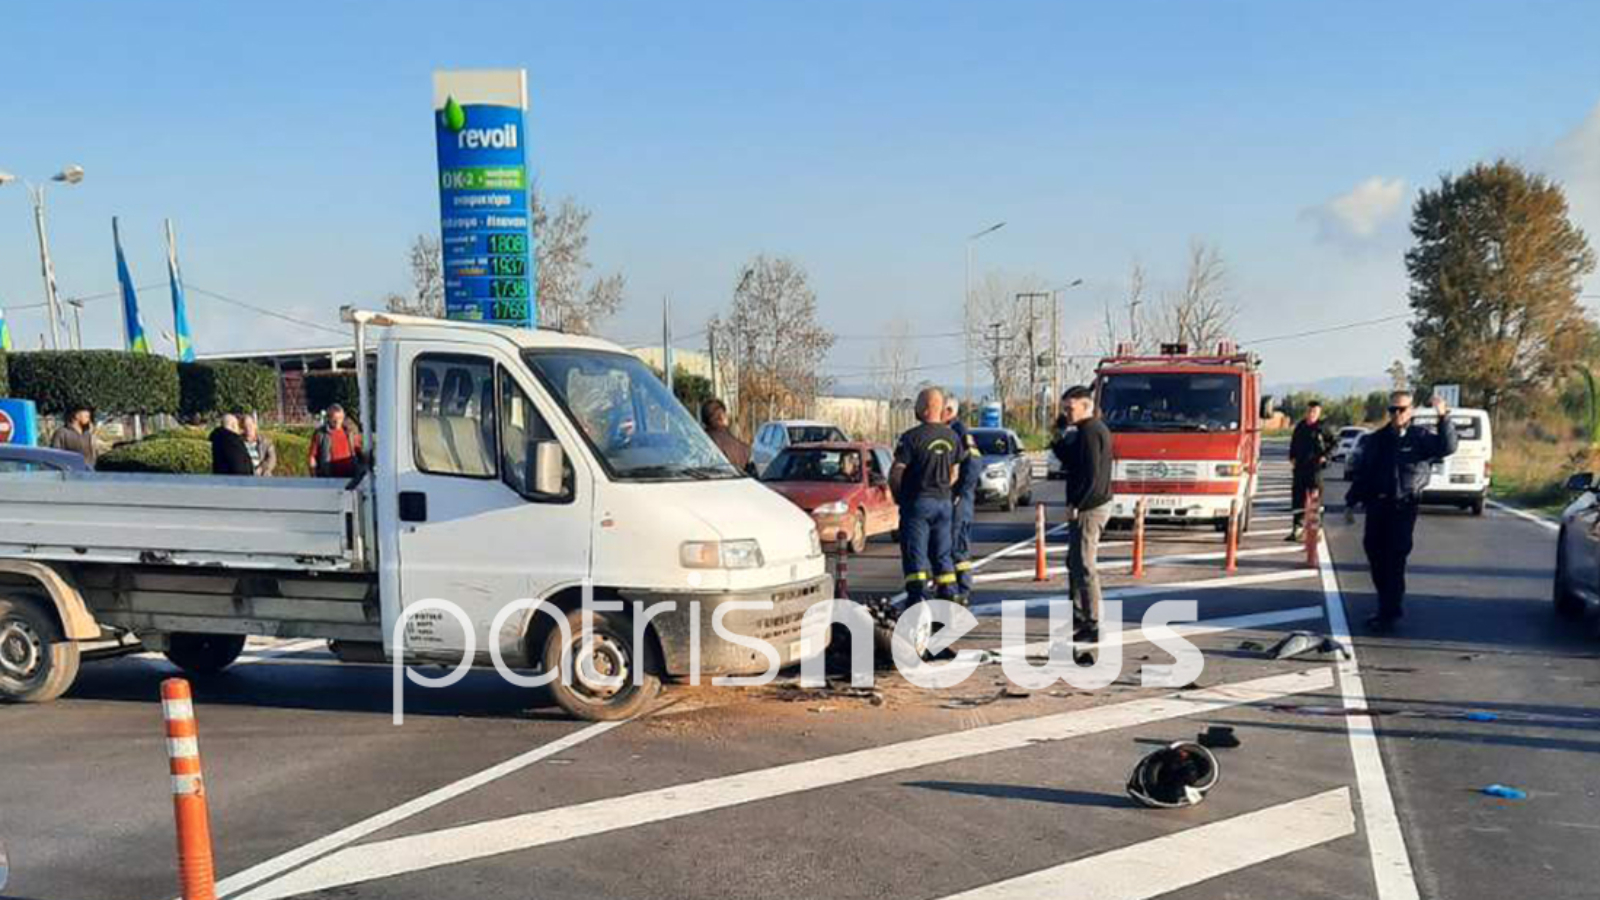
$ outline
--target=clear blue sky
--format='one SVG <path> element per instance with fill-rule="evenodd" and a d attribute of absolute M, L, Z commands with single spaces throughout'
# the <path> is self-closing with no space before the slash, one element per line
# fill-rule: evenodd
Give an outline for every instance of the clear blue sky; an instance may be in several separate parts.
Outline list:
<path fill-rule="evenodd" d="M 1001 219 L 1008 227 L 979 244 L 978 268 L 1086 281 L 1068 300 L 1068 326 L 1087 333 L 1137 257 L 1160 289 L 1176 282 L 1191 237 L 1214 241 L 1228 260 L 1246 339 L 1403 311 L 1404 216 L 1417 186 L 1479 159 L 1504 153 L 1586 187 L 1578 213 L 1600 235 L 1600 8 L 1591 3 L 867 3 L 57 3 L 9 7 L 1 69 L 0 170 L 38 178 L 71 161 L 87 168 L 84 184 L 51 192 L 51 233 L 63 292 L 82 296 L 115 288 L 108 219 L 118 214 L 137 282 L 164 281 L 161 217 L 176 219 L 187 278 L 196 285 L 331 325 L 337 308 L 404 288 L 407 241 L 437 227 L 430 73 L 437 68 L 522 66 L 530 71 L 530 156 L 544 190 L 591 206 L 593 260 L 628 275 L 628 306 L 606 331 L 628 342 L 657 335 L 660 297 L 672 295 L 679 332 L 695 331 L 727 301 L 742 262 L 757 251 L 794 256 L 811 271 L 825 322 L 844 334 L 871 334 L 900 313 L 919 331 L 947 330 L 959 318 L 963 235 Z M 1377 372 L 1403 349 L 1404 331 L 1382 327 L 1263 348 L 1275 380 Z M 339 339 L 191 296 L 191 314 L 200 350 L 309 345 Z M 9 310 L 43 299 L 25 192 L 0 187 L 0 298 Z M 88 307 L 87 343 L 119 341 L 118 306 L 109 299 Z M 829 365 L 845 381 L 871 358 L 873 340 L 842 341 Z M 171 325 L 164 289 L 141 295 L 151 336 Z M 17 342 L 33 346 L 44 327 L 41 311 L 10 311 Z M 921 345 L 921 363 L 960 358 L 958 341 Z M 960 363 L 934 376 L 956 380 Z"/>

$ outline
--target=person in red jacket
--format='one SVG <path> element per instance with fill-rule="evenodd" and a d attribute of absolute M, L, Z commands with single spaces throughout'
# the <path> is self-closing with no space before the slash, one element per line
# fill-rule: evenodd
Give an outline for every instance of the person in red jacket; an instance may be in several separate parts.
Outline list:
<path fill-rule="evenodd" d="M 323 424 L 312 434 L 309 451 L 308 468 L 314 477 L 346 478 L 354 476 L 358 470 L 361 445 L 361 433 L 355 424 L 348 419 L 341 405 L 332 403 L 326 410 Z"/>

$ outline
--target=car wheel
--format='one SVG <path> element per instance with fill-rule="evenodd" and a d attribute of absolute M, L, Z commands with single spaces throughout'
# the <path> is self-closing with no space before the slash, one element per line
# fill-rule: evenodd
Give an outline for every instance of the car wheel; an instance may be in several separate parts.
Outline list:
<path fill-rule="evenodd" d="M 1002 503 L 1002 509 L 1006 512 L 1013 512 L 1017 507 L 1017 496 L 1013 490 L 1007 494 Z"/>
<path fill-rule="evenodd" d="M 1586 610 L 1586 605 L 1583 599 L 1568 588 L 1565 575 L 1566 563 L 1566 532 L 1564 527 L 1558 535 L 1557 557 L 1553 581 L 1552 597 L 1556 613 L 1564 619 L 1574 620 L 1582 618 Z"/>
<path fill-rule="evenodd" d="M 865 552 L 868 540 L 865 515 L 865 511 L 859 510 L 855 515 L 852 533 L 849 542 L 849 549 L 852 554 L 859 554 Z"/>
<path fill-rule="evenodd" d="M 79 670 L 80 648 L 76 642 L 67 640 L 46 602 L 32 597 L 0 597 L 0 700 L 32 703 L 47 702 L 57 698 L 71 687 Z"/>
<path fill-rule="evenodd" d="M 593 613 L 593 646 L 585 653 L 582 609 L 567 613 L 567 635 L 558 627 L 549 628 L 540 657 L 544 671 L 562 672 L 549 685 L 557 705 L 575 718 L 591 721 L 610 721 L 630 718 L 640 713 L 659 694 L 661 683 L 657 672 L 659 667 L 654 660 L 635 658 L 634 649 L 648 652 L 648 641 L 643 649 L 633 646 L 631 619 L 614 613 L 597 611 Z"/>
<path fill-rule="evenodd" d="M 220 672 L 233 663 L 242 652 L 246 642 L 246 635 L 191 633 L 174 633 L 169 635 L 168 648 L 164 654 L 168 660 L 186 672 L 196 675 L 212 675 Z"/>
<path fill-rule="evenodd" d="M 1473 501 L 1470 505 L 1471 514 L 1474 516 L 1483 516 L 1486 505 L 1486 497 L 1480 496 Z"/>

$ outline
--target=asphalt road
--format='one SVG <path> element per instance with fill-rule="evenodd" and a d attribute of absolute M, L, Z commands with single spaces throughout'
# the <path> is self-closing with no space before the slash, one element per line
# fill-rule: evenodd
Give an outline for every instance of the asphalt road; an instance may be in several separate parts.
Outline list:
<path fill-rule="evenodd" d="M 611 727 L 566 721 L 535 696 L 481 673 L 448 690 L 409 690 L 404 726 L 390 724 L 390 669 L 335 664 L 317 647 L 265 645 L 225 674 L 195 686 L 222 897 L 274 897 L 999 897 L 1214 898 L 1594 896 L 1600 767 L 1594 766 L 1598 643 L 1553 619 L 1547 595 L 1553 533 L 1508 515 L 1423 517 L 1405 633 L 1375 641 L 1358 634 L 1370 594 L 1353 531 L 1331 520 L 1332 565 L 1309 569 L 1301 549 L 1285 543 L 1287 472 L 1275 458 L 1235 573 L 1223 572 L 1221 539 L 1212 532 L 1152 532 L 1146 577 L 1134 582 L 1117 539 L 1106 548 L 1105 577 L 1127 627 L 1115 683 L 1089 692 L 1063 684 L 1008 691 L 1001 663 L 984 664 L 962 686 L 934 692 L 881 672 L 874 690 L 671 687 L 652 715 Z M 171 805 L 157 687 L 173 671 L 158 659 L 128 658 L 88 666 L 73 693 L 46 707 L 0 707 L 0 837 L 11 853 L 11 898 L 164 900 L 176 893 Z M 1029 640 L 1045 638 L 1048 603 L 1065 592 L 1062 578 L 1032 583 L 1031 509 L 980 516 L 979 626 L 960 646 L 996 649 L 1004 609 L 1025 610 Z M 1235 726 L 1243 746 L 1219 752 L 1223 779 L 1202 806 L 1177 812 L 1138 808 L 1122 792 L 1130 767 L 1157 742 L 1190 737 L 1210 723 Z M 1162 600 L 1193 600 L 1205 670 L 1186 690 L 1141 686 L 1141 667 L 1171 660 L 1136 630 L 1146 610 Z M 1328 655 L 1278 661 L 1256 650 L 1295 628 L 1338 634 L 1347 604 L 1358 629 L 1354 661 Z M 892 546 L 875 542 L 851 567 L 853 593 L 892 593 L 900 581 Z M 1494 780 L 1529 790 L 1527 801 L 1498 801 L 1474 792 Z M 1059 517 L 1060 484 L 1040 484 L 1052 528 Z M 1051 567 L 1064 560 L 1057 536 L 1048 545 Z M 1462 711 L 1496 713 L 1494 721 L 1460 719 Z"/>

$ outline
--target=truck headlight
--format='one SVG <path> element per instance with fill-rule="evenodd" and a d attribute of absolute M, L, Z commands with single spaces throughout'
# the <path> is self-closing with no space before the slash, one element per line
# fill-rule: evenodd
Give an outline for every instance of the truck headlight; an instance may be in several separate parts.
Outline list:
<path fill-rule="evenodd" d="M 685 568 L 698 569 L 711 569 L 722 568 L 729 569 L 760 568 L 765 564 L 758 542 L 752 539 L 729 541 L 685 541 L 680 548 L 680 562 Z"/>
<path fill-rule="evenodd" d="M 841 515 L 849 512 L 849 506 L 845 501 L 841 500 L 822 504 L 814 508 L 814 512 L 818 514 L 829 515 Z"/>
<path fill-rule="evenodd" d="M 1243 471 L 1242 464 L 1235 462 L 1230 463 L 1220 463 L 1216 465 L 1215 470 L 1216 477 L 1223 478 L 1237 477 L 1241 475 Z"/>
<path fill-rule="evenodd" d="M 812 527 L 809 531 L 809 558 L 818 558 L 822 556 L 822 548 L 819 534 L 816 528 Z"/>

